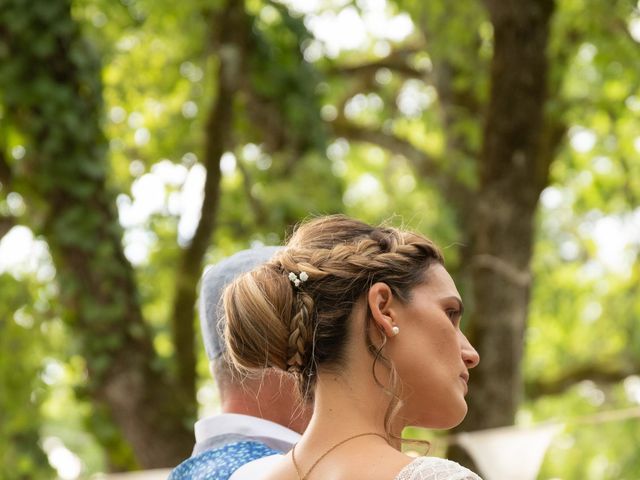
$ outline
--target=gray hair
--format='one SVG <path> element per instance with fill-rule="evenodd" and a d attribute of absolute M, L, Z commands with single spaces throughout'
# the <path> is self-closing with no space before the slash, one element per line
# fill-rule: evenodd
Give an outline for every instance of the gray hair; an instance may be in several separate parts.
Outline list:
<path fill-rule="evenodd" d="M 221 300 L 225 287 L 238 276 L 251 270 L 258 266 L 268 262 L 281 247 L 271 246 L 261 246 L 238 252 L 214 265 L 206 268 L 201 283 L 199 305 L 199 314 L 203 341 L 208 358 L 212 360 L 220 358 L 226 350 L 225 343 L 221 335 L 224 325 L 224 312 Z"/>

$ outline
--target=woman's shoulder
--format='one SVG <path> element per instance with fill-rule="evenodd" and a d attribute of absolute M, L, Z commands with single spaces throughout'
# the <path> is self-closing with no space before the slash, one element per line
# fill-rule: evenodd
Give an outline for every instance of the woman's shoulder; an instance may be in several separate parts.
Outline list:
<path fill-rule="evenodd" d="M 455 462 L 437 457 L 421 457 L 414 460 L 401 470 L 394 480 L 482 480 L 477 474 Z"/>
<path fill-rule="evenodd" d="M 267 456 L 254 460 L 245 464 L 238 469 L 230 476 L 229 480 L 254 480 L 263 476 L 270 468 L 274 468 L 284 456 L 281 454 L 277 454 L 273 455 Z"/>

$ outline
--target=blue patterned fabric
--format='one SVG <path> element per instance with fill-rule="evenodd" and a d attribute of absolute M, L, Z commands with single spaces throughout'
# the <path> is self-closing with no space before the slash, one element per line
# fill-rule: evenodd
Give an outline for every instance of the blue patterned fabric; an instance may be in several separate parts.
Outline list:
<path fill-rule="evenodd" d="M 233 473 L 244 464 L 263 457 L 280 453 L 259 442 L 253 441 L 243 441 L 232 443 L 216 449 L 206 451 L 184 461 L 171 472 L 168 480 L 228 480 Z"/>

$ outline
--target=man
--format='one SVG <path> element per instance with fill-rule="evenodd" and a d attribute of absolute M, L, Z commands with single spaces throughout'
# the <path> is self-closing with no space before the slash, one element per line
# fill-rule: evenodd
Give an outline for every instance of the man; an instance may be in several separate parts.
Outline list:
<path fill-rule="evenodd" d="M 173 470 L 168 480 L 227 480 L 241 466 L 255 459 L 288 451 L 298 440 L 309 420 L 310 410 L 301 405 L 292 379 L 276 372 L 268 371 L 258 377 L 242 378 L 224 358 L 224 341 L 221 337 L 223 315 L 221 298 L 225 287 L 236 277 L 268 261 L 280 247 L 258 247 L 239 252 L 205 271 L 202 281 L 199 308 L 203 339 L 210 362 L 210 367 L 220 393 L 221 414 L 198 421 L 195 425 L 196 444 L 192 456 Z"/>

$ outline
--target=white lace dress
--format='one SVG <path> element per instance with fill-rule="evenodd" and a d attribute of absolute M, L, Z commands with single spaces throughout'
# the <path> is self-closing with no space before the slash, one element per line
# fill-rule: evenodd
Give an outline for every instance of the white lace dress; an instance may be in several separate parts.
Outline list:
<path fill-rule="evenodd" d="M 394 480 L 482 480 L 478 475 L 454 462 L 444 459 L 436 457 L 420 457 L 413 461 L 401 470 Z M 279 455 L 273 455 L 250 462 L 241 467 L 230 477 L 230 480 L 256 480 L 262 478 L 272 465 L 276 463 L 283 456 Z"/>
<path fill-rule="evenodd" d="M 420 457 L 413 461 L 401 470 L 394 480 L 482 480 L 478 475 L 455 462 L 440 458 L 434 457 Z"/>

